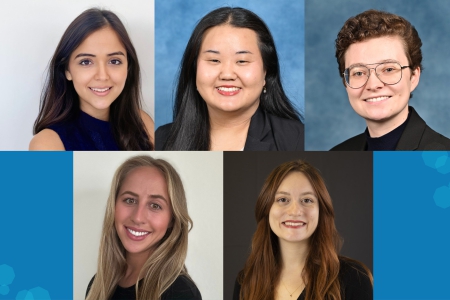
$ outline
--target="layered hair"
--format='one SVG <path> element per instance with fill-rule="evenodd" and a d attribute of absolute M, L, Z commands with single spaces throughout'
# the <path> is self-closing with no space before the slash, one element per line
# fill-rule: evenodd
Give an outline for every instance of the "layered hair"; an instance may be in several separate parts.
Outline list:
<path fill-rule="evenodd" d="M 399 37 L 402 42 L 409 65 L 413 71 L 419 66 L 422 71 L 422 54 L 421 49 L 422 43 L 417 31 L 411 23 L 402 17 L 391 13 L 371 9 L 363 12 L 347 20 L 339 32 L 335 41 L 336 52 L 335 54 L 339 67 L 339 72 L 345 86 L 344 72 L 345 70 L 345 53 L 352 44 L 374 38 L 385 37 Z"/>
<path fill-rule="evenodd" d="M 260 93 L 260 107 L 268 113 L 287 119 L 299 120 L 299 114 L 286 95 L 281 84 L 280 71 L 277 52 L 273 38 L 266 24 L 254 13 L 246 9 L 240 8 L 223 7 L 210 12 L 204 16 L 196 26 L 189 40 L 182 58 L 179 71 L 174 103 L 173 118 L 173 123 L 164 147 L 165 150 L 210 150 L 210 121 L 207 106 L 196 88 L 197 62 L 203 39 L 207 30 L 215 26 L 228 25 L 238 28 L 245 28 L 253 30 L 256 34 L 266 76 L 266 93 Z"/>
<path fill-rule="evenodd" d="M 118 17 L 111 11 L 93 8 L 85 11 L 74 20 L 65 31 L 50 62 L 46 82 L 41 95 L 40 110 L 33 129 L 33 135 L 52 125 L 76 118 L 80 112 L 80 106 L 79 97 L 72 82 L 66 78 L 65 73 L 68 68 L 71 55 L 76 48 L 92 33 L 103 28 L 108 27 L 114 30 L 127 52 L 128 69 L 126 82 L 123 90 L 116 100 L 110 106 L 109 120 L 115 140 L 120 150 L 152 150 L 153 146 L 148 136 L 140 114 L 141 104 L 141 98 L 140 67 L 135 49 L 124 26 Z"/>
<path fill-rule="evenodd" d="M 302 276 L 305 286 L 306 300 L 342 300 L 340 290 L 339 274 L 340 264 L 339 259 L 341 258 L 338 254 L 342 243 L 334 223 L 334 211 L 331 199 L 323 179 L 317 170 L 306 162 L 298 160 L 284 163 L 273 170 L 267 178 L 258 197 L 255 212 L 257 227 L 252 240 L 252 249 L 244 268 L 238 276 L 238 281 L 241 285 L 240 299 L 253 300 L 274 299 L 275 289 L 279 283 L 282 265 L 279 240 L 270 227 L 269 220 L 269 213 L 274 201 L 276 192 L 284 178 L 291 172 L 301 172 L 306 176 L 318 198 L 319 212 L 319 218 L 317 228 L 309 239 L 309 248 Z M 369 277 L 371 278 L 370 271 L 365 268 Z"/>
<path fill-rule="evenodd" d="M 97 272 L 86 299 L 88 300 L 109 299 L 112 295 L 121 278 L 125 275 L 127 266 L 126 261 L 126 251 L 119 238 L 115 226 L 115 210 L 116 200 L 121 187 L 128 174 L 133 170 L 140 167 L 152 167 L 158 169 L 163 175 L 167 183 L 172 215 L 172 226 L 168 228 L 166 234 L 159 242 L 156 248 L 144 264 L 138 278 L 144 278 L 141 284 L 136 283 L 136 293 L 137 299 L 153 300 L 160 299 L 162 294 L 176 279 L 179 275 L 183 275 L 190 279 L 184 264 L 186 259 L 188 243 L 188 233 L 192 227 L 192 221 L 188 213 L 185 194 L 181 179 L 176 171 L 167 161 L 160 159 L 155 159 L 149 156 L 137 156 L 129 159 L 122 164 L 115 173 L 112 183 L 104 219 L 99 254 Z"/>

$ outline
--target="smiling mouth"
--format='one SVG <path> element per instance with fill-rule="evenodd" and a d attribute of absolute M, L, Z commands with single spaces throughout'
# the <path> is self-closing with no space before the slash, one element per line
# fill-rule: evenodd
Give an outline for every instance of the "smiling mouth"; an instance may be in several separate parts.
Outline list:
<path fill-rule="evenodd" d="M 305 225 L 306 223 L 299 221 L 300 222 L 285 221 L 287 222 L 282 222 L 282 224 L 286 225 L 284 226 L 293 227 L 299 227 Z"/>
<path fill-rule="evenodd" d="M 364 100 L 364 101 L 369 102 L 378 102 L 389 99 L 392 96 L 382 96 L 378 97 L 370 98 Z"/>
<path fill-rule="evenodd" d="M 218 87 L 216 88 L 220 91 L 227 92 L 234 92 L 240 90 L 240 88 L 238 87 Z"/>
<path fill-rule="evenodd" d="M 150 234 L 150 232 L 144 231 L 135 231 L 129 228 L 126 228 L 133 236 L 140 237 Z"/>
<path fill-rule="evenodd" d="M 112 87 L 105 88 L 99 89 L 101 88 L 94 88 L 90 87 L 88 88 L 95 92 L 99 92 L 100 93 L 105 92 L 111 89 Z"/>

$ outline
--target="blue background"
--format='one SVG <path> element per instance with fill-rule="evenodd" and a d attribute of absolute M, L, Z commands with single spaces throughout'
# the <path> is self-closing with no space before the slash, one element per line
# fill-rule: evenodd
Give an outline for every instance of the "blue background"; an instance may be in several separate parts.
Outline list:
<path fill-rule="evenodd" d="M 339 31 L 347 19 L 371 8 L 383 10 L 400 15 L 408 20 L 416 28 L 423 43 L 422 50 L 424 71 L 421 75 L 419 84 L 410 103 L 431 128 L 450 138 L 450 128 L 447 117 L 450 110 L 449 96 L 450 92 L 450 58 L 448 54 L 450 47 L 450 1 L 444 0 L 425 1 L 417 0 L 398 0 L 394 1 L 386 0 L 343 0 L 337 1 L 316 0 L 305 2 L 305 26 L 306 30 L 305 39 L 305 54 L 306 58 L 305 71 L 307 75 L 305 79 L 305 99 L 306 119 L 305 150 L 327 150 L 347 139 L 363 132 L 366 126 L 365 120 L 355 113 L 349 103 L 347 94 L 339 73 L 336 59 L 334 42 Z"/>
<path fill-rule="evenodd" d="M 195 26 L 202 17 L 214 9 L 224 6 L 242 7 L 250 10 L 257 14 L 268 26 L 274 38 L 279 58 L 283 86 L 287 95 L 304 116 L 304 0 L 278 0 L 264 1 L 252 0 L 210 1 L 206 0 L 186 1 L 182 0 L 170 1 L 155 0 L 155 128 L 173 121 L 173 98 L 177 72 L 186 45 Z"/>
<path fill-rule="evenodd" d="M 441 186 L 448 186 L 450 182 L 450 174 L 441 174 L 436 170 L 425 165 L 421 152 L 374 152 L 374 227 L 374 300 L 401 299 L 450 299 L 450 208 L 441 208 L 436 205 L 433 199 L 434 191 Z"/>
<path fill-rule="evenodd" d="M 9 287 L 11 291 L 6 295 L 0 295 L 0 299 L 15 299 L 18 292 L 39 286 L 49 292 L 51 299 L 72 299 L 72 291 L 73 223 L 72 152 L 0 152 L 0 186 L 1 190 L 0 211 L 0 265 L 6 264 L 12 267 L 15 273 L 15 279 Z"/>

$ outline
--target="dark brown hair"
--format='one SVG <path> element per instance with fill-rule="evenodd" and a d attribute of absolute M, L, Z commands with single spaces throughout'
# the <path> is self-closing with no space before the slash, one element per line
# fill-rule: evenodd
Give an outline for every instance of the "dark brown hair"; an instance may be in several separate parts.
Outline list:
<path fill-rule="evenodd" d="M 304 270 L 302 274 L 305 285 L 305 299 L 325 300 L 326 299 L 341 300 L 339 276 L 340 265 L 338 253 L 341 246 L 341 240 L 335 226 L 332 202 L 324 181 L 319 172 L 310 164 L 300 160 L 284 163 L 273 170 L 267 178 L 258 197 L 255 212 L 257 227 L 252 240 L 252 248 L 243 270 L 238 277 L 238 281 L 241 285 L 240 299 L 251 300 L 274 299 L 275 289 L 280 280 L 281 260 L 278 237 L 271 230 L 269 222 L 269 213 L 275 199 L 276 192 L 281 183 L 290 172 L 301 172 L 308 178 L 318 198 L 319 210 L 319 221 L 316 229 L 310 238 L 309 252 L 306 259 Z M 369 278 L 371 276 L 369 270 L 367 270 Z"/>
<path fill-rule="evenodd" d="M 422 54 L 421 49 L 422 43 L 417 31 L 411 23 L 402 17 L 391 13 L 371 9 L 363 12 L 353 17 L 349 18 L 339 32 L 335 41 L 336 53 L 335 55 L 339 66 L 339 72 L 345 86 L 344 74 L 345 68 L 345 53 L 352 44 L 374 38 L 389 36 L 398 36 L 402 41 L 409 65 L 413 71 L 418 67 L 423 70 L 421 63 L 422 61 Z"/>
<path fill-rule="evenodd" d="M 71 81 L 67 80 L 65 72 L 68 68 L 69 60 L 72 53 L 89 35 L 98 30 L 107 27 L 113 28 L 127 52 L 128 69 L 126 82 L 123 90 L 116 100 L 110 105 L 109 121 L 112 127 L 113 134 L 120 150 L 152 150 L 153 146 L 148 137 L 140 113 L 141 105 L 140 68 L 136 52 L 124 26 L 118 17 L 111 11 L 93 8 L 85 11 L 76 18 L 67 28 L 60 41 L 50 62 L 46 83 L 42 91 L 39 115 L 34 124 L 33 133 L 36 134 L 54 124 L 63 122 L 76 117 L 80 111 L 79 97 Z"/>

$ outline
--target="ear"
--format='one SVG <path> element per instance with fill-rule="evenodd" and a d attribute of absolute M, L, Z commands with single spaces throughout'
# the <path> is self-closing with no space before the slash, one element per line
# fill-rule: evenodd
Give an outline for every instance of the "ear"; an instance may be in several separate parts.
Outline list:
<path fill-rule="evenodd" d="M 417 69 L 412 70 L 412 71 L 410 79 L 411 83 L 411 88 L 410 92 L 411 92 L 416 88 L 419 83 L 421 71 L 420 67 L 415 68 Z"/>
<path fill-rule="evenodd" d="M 66 70 L 65 73 L 65 77 L 66 75 L 67 80 L 72 81 L 72 77 L 70 72 L 68 71 L 70 70 Z"/>

